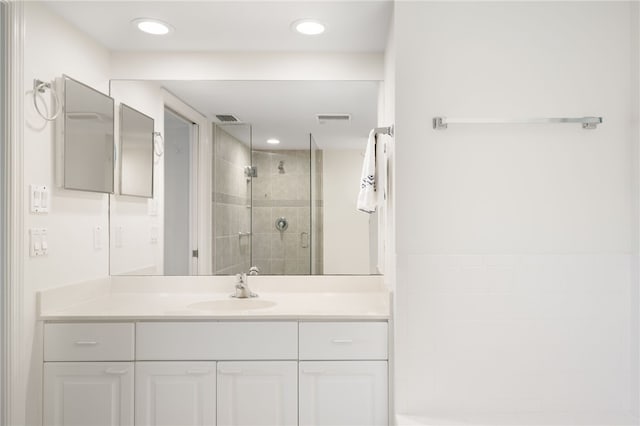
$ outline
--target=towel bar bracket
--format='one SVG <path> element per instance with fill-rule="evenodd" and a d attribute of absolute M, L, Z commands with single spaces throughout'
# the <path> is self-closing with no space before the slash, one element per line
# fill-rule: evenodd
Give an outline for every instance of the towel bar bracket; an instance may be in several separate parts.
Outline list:
<path fill-rule="evenodd" d="M 448 128 L 448 127 L 443 117 L 434 117 L 433 120 L 433 129 L 438 130 L 444 130 Z"/>
<path fill-rule="evenodd" d="M 394 126 L 392 125 L 393 126 L 383 127 L 379 127 L 375 128 L 375 133 L 377 134 L 381 134 L 388 135 L 392 137 L 394 136 Z"/>

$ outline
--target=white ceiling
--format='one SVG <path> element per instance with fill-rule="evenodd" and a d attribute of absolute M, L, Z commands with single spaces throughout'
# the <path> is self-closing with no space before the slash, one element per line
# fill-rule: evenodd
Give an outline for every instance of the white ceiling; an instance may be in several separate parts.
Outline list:
<path fill-rule="evenodd" d="M 163 81 L 161 85 L 215 122 L 215 114 L 232 114 L 251 126 L 254 149 L 308 149 L 311 133 L 320 149 L 364 149 L 370 128 L 376 127 L 379 82 L 371 81 Z M 315 114 L 348 113 L 352 118 L 350 123 L 319 124 Z M 227 126 L 227 130 L 244 140 L 249 133 L 247 127 L 233 127 Z M 266 145 L 267 138 L 276 138 L 282 141 L 280 145 Z"/>
<path fill-rule="evenodd" d="M 112 51 L 201 51 L 384 52 L 392 9 L 391 0 L 265 1 L 96 1 L 92 0 L 72 1 L 49 0 L 45 3 L 57 14 Z M 364 147 L 369 130 L 377 124 L 378 81 L 164 81 L 162 85 L 209 118 L 221 113 L 231 113 L 252 126 L 254 147 L 273 149 L 265 140 L 274 137 L 280 139 L 279 149 L 295 149 L 308 148 L 309 133 L 313 134 L 320 148 L 358 149 Z M 141 17 L 156 18 L 170 23 L 176 30 L 166 36 L 153 36 L 139 32 L 130 21 Z M 326 25 L 326 32 L 318 36 L 304 36 L 291 31 L 290 24 L 301 18 L 317 18 Z M 315 115 L 322 113 L 347 113 L 353 116 L 349 124 L 318 124 Z M 246 126 L 235 130 L 236 135 L 247 134 Z"/>
<path fill-rule="evenodd" d="M 120 51 L 228 51 L 383 52 L 385 47 L 392 8 L 391 0 L 309 1 L 305 0 L 287 1 L 104 1 L 64 1 L 50 0 L 46 2 L 52 10 L 111 50 Z M 142 33 L 135 28 L 131 21 L 141 17 L 160 19 L 172 25 L 176 31 L 164 36 L 154 36 Z M 316 18 L 326 25 L 326 33 L 316 36 L 303 36 L 292 31 L 290 26 L 293 21 L 305 18 Z"/>

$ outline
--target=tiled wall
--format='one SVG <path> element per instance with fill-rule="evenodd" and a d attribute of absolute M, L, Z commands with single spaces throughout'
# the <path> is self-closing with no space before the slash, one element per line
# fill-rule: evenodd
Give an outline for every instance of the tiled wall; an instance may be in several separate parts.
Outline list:
<path fill-rule="evenodd" d="M 395 125 L 399 129 L 392 178 L 396 207 L 395 371 L 395 412 L 442 419 L 441 423 L 532 425 L 622 425 L 615 417 L 638 412 L 638 284 L 636 259 L 638 251 L 638 145 L 635 126 L 626 117 L 637 117 L 637 75 L 638 35 L 634 2 L 395 2 Z M 459 125 L 438 133 L 425 128 L 425 118 L 444 113 L 465 117 L 549 117 L 561 110 L 569 116 L 589 108 L 606 120 L 597 130 L 584 130 L 578 125 Z M 591 44 L 605 46 L 597 57 L 575 53 Z"/>
<path fill-rule="evenodd" d="M 260 268 L 260 274 L 311 274 L 311 210 L 310 206 L 311 184 L 310 152 L 306 150 L 291 150 L 263 151 L 253 150 L 253 163 L 257 170 L 257 177 L 253 178 L 252 200 L 253 208 L 252 229 L 253 250 L 252 263 Z M 290 225 L 284 232 L 278 231 L 275 226 L 276 218 L 285 217 Z M 282 161 L 282 170 L 278 169 Z"/>
<path fill-rule="evenodd" d="M 240 237 L 239 233 L 247 233 L 251 231 L 250 187 L 251 183 L 245 173 L 245 167 L 251 165 L 251 156 L 250 147 L 220 128 L 216 126 L 214 142 L 214 191 L 213 198 L 214 226 L 214 238 L 215 242 L 213 260 L 215 274 L 224 275 L 246 272 L 250 267 L 251 243 L 249 235 Z"/>
<path fill-rule="evenodd" d="M 632 257 L 627 255 L 603 254 L 567 255 L 479 255 L 472 256 L 420 255 L 403 256 L 399 264 L 400 282 L 412 284 L 410 290 L 398 293 L 398 302 L 404 309 L 398 312 L 396 335 L 403 349 L 399 356 L 403 373 L 410 366 L 421 366 L 401 375 L 398 387 L 421 390 L 410 393 L 401 401 L 403 412 L 422 413 L 426 409 L 443 412 L 577 412 L 595 407 L 605 407 L 610 412 L 626 411 L 629 403 L 628 394 L 633 379 L 629 374 L 631 360 L 631 303 L 629 299 L 632 276 Z M 592 424 L 618 424 L 610 421 Z M 406 351 L 406 342 L 410 342 L 410 350 Z"/>

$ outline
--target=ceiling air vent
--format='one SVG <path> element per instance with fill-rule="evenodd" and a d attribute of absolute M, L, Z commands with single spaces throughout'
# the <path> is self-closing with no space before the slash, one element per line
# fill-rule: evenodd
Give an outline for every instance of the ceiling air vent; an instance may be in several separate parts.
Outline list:
<path fill-rule="evenodd" d="M 338 123 L 349 123 L 351 119 L 351 114 L 318 114 L 316 116 L 319 124 Z"/>
<path fill-rule="evenodd" d="M 222 123 L 239 123 L 240 121 L 238 118 L 231 114 L 216 114 L 215 117 Z"/>

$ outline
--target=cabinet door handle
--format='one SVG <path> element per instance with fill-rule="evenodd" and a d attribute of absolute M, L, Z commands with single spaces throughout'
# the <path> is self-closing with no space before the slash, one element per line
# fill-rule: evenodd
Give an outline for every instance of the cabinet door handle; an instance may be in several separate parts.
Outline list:
<path fill-rule="evenodd" d="M 210 373 L 210 370 L 208 369 L 188 369 L 186 373 L 189 375 L 205 375 Z"/>
<path fill-rule="evenodd" d="M 332 343 L 337 344 L 349 344 L 353 343 L 353 340 L 351 339 L 332 339 Z"/>
<path fill-rule="evenodd" d="M 324 374 L 327 372 L 323 369 L 315 368 L 303 368 L 302 371 L 305 374 Z"/>
<path fill-rule="evenodd" d="M 219 369 L 219 373 L 222 374 L 230 374 L 228 375 L 237 374 L 242 374 L 243 370 L 238 368 L 221 368 L 223 369 Z"/>
<path fill-rule="evenodd" d="M 98 342 L 96 341 L 85 340 L 75 341 L 75 345 L 80 346 L 94 346 L 98 344 Z"/>
<path fill-rule="evenodd" d="M 106 374 L 113 375 L 122 375 L 126 374 L 129 370 L 127 369 L 123 369 L 107 368 L 105 371 Z"/>

